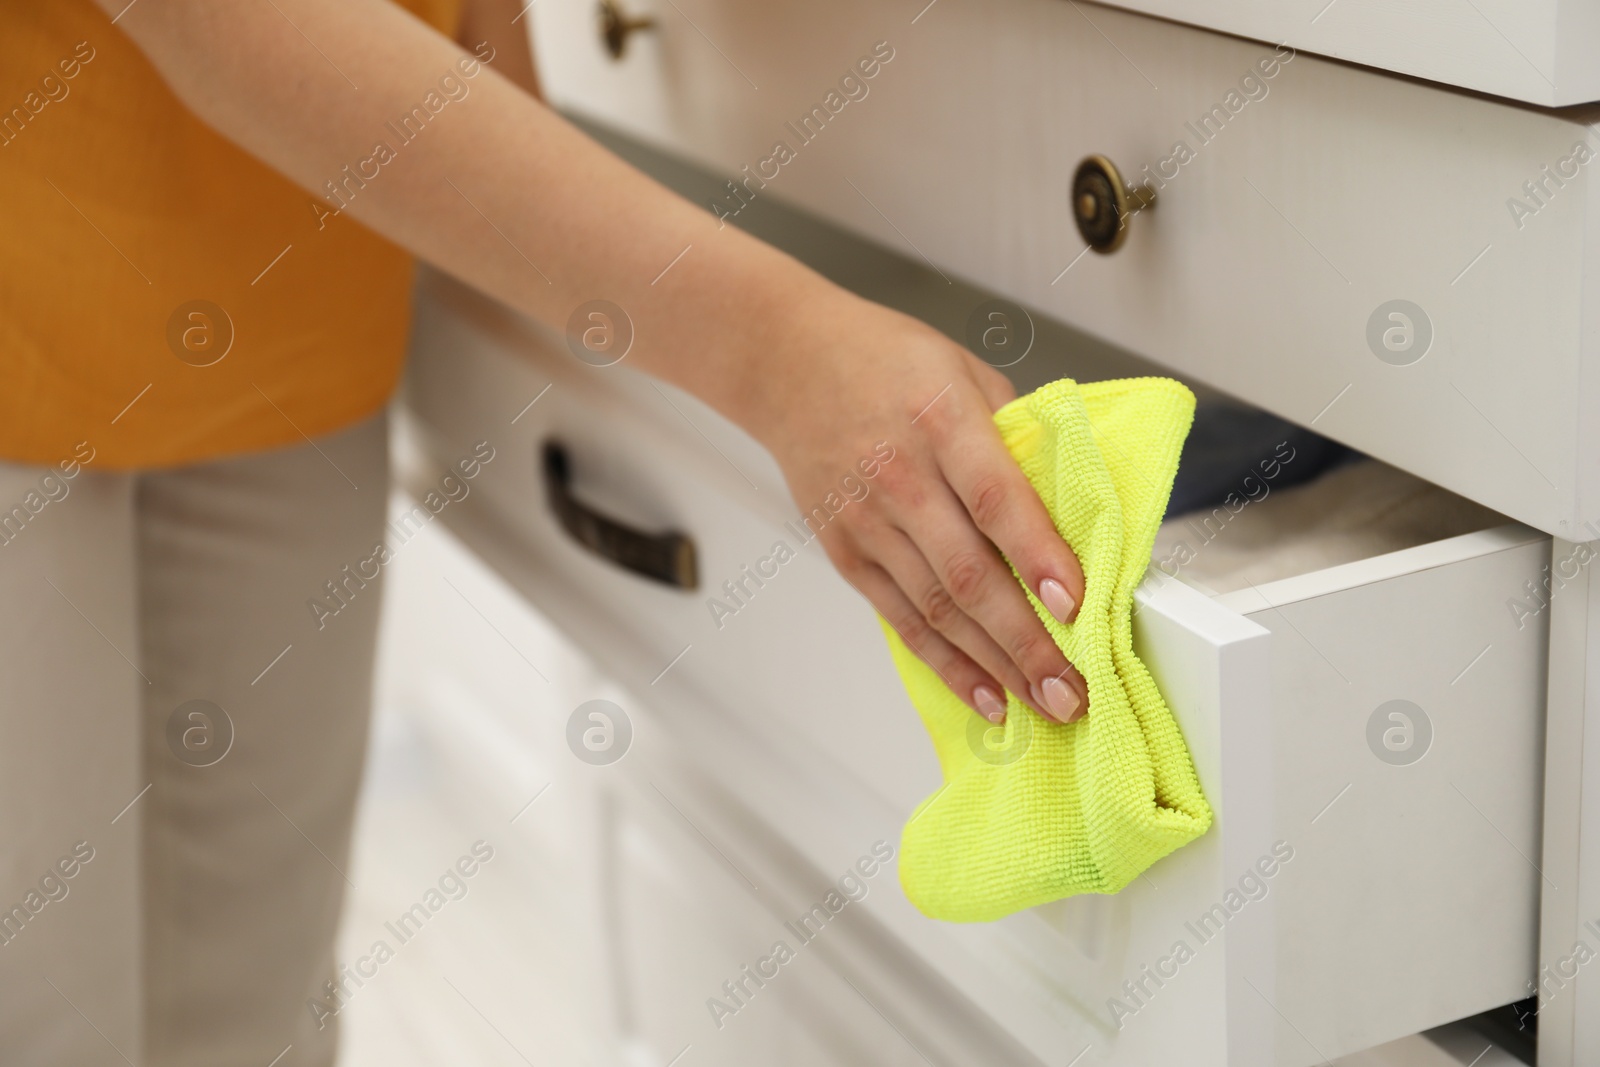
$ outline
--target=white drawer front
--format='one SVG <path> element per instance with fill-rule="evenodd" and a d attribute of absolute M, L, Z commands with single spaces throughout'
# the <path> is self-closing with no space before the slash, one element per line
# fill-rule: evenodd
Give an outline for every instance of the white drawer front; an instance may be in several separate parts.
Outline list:
<path fill-rule="evenodd" d="M 1589 365 L 1597 339 L 1584 252 L 1594 239 L 1593 169 L 1573 156 L 1576 142 L 1600 154 L 1583 112 L 1546 113 L 1302 55 L 1264 79 L 1257 66 L 1274 48 L 1130 13 L 1050 0 L 935 5 L 916 22 L 880 5 L 752 5 L 706 0 L 684 10 L 729 59 L 669 10 L 660 34 L 614 64 L 591 43 L 592 29 L 546 7 L 550 92 L 559 103 L 743 182 L 782 140 L 796 152 L 754 196 L 780 197 L 972 280 L 1546 531 L 1582 540 L 1581 523 L 1600 517 L 1600 446 L 1582 418 L 1599 398 Z M 1152 175 L 1163 185 L 1155 210 L 1134 218 L 1126 245 L 1110 256 L 1084 254 L 1067 195 L 1076 164 L 1092 152 L 1108 156 L 1128 177 Z M 880 39 L 895 56 L 811 141 L 801 144 L 792 126 Z M 1405 366 L 1421 343 L 1395 355 L 1382 342 L 1393 300 L 1419 306 L 1431 327 L 1425 356 Z M 1388 343 L 1407 345 L 1403 323 Z"/>
<path fill-rule="evenodd" d="M 1281 874 L 1271 940 L 1278 954 L 1275 989 L 1261 988 L 1281 1013 L 1301 1026 L 1310 1041 L 1343 1049 L 1360 1047 L 1373 1020 L 1384 1019 L 1397 1036 L 1525 997 L 1536 963 L 1547 631 L 1536 617 L 1520 628 L 1509 602 L 1531 602 L 1523 588 L 1549 561 L 1549 540 L 1522 526 L 1472 534 L 1223 597 L 1221 602 L 1272 632 L 1271 764 L 1258 768 L 1271 782 L 1274 834 L 1304 846 Z"/>
<path fill-rule="evenodd" d="M 839 977 L 814 957 L 818 949 L 768 912 L 693 826 L 650 781 L 639 781 L 611 793 L 607 828 L 616 958 L 621 980 L 620 1012 L 634 1047 L 649 1054 L 640 1061 L 665 1064 L 692 1045 L 692 1062 L 715 1067 L 747 1067 L 752 1064 L 841 1067 L 867 1063 L 911 1067 L 922 1062 L 916 1051 Z M 806 938 L 849 937 L 824 923 L 802 929 Z"/>
<path fill-rule="evenodd" d="M 1117 6 L 1265 41 L 1285 41 L 1299 49 L 1461 87 L 1547 106 L 1576 104 L 1600 99 L 1600 72 L 1593 60 L 1593 43 L 1600 24 L 1600 5 L 1591 0 L 1480 0 L 1469 6 L 1446 0 L 1411 0 L 1402 4 L 1377 0 L 1322 0 L 1306 6 L 1277 3 L 1272 0 L 1106 0 Z"/>
<path fill-rule="evenodd" d="M 1307 5 L 1265 0 L 1099 0 L 1106 4 L 1320 55 L 1543 106 L 1565 106 L 1600 100 L 1600 73 L 1593 60 L 1600 5 L 1593 0 L 1476 0 L 1470 5 L 1447 0 L 1315 0 Z M 570 72 L 607 63 L 590 13 L 585 4 L 543 5 L 535 19 L 543 64 L 566 95 Z M 667 21 L 660 37 L 688 36 L 696 31 L 658 0 L 634 0 L 625 7 L 634 12 L 648 12 Z M 680 4 L 680 10 L 718 41 L 727 44 L 707 23 L 718 24 L 711 3 Z M 1082 16 L 1073 16 L 1081 33 L 1093 34 L 1106 14 L 1097 2 L 1082 5 Z M 654 41 L 643 37 L 630 44 L 629 62 L 653 49 Z M 888 12 L 902 27 L 924 6 L 915 3 L 907 14 Z M 761 82 L 761 68 L 742 62 L 746 53 L 734 52 L 754 81 Z M 994 17 L 1012 17 L 1005 7 L 985 6 Z M 934 18 L 931 12 L 915 23 L 921 29 Z M 1130 52 L 1132 60 L 1143 65 L 1139 54 Z"/>
<path fill-rule="evenodd" d="M 931 923 L 893 891 L 875 895 L 873 910 L 895 941 L 1043 1061 L 1118 1064 L 1310 1065 L 1518 998 L 1534 966 L 1539 875 L 1527 860 L 1537 849 L 1544 640 L 1538 619 L 1521 632 L 1506 604 L 1548 559 L 1548 540 L 1524 528 L 1508 526 L 1212 600 L 1177 582 L 1146 583 L 1136 624 L 1137 641 L 1183 727 L 1217 820 L 1215 831 L 1160 863 L 1116 898 L 1078 898 L 980 927 Z M 534 329 L 447 284 L 425 301 L 417 327 L 409 402 L 440 461 L 486 436 L 509 458 L 486 471 L 468 500 L 444 513 L 461 534 L 667 720 L 693 761 L 817 871 L 831 871 L 879 836 L 895 842 L 905 814 L 939 784 L 933 753 L 893 671 L 870 611 L 831 571 L 817 546 L 805 549 L 718 627 L 706 598 L 770 547 L 794 512 L 769 457 L 706 409 L 630 374 L 579 366 Z M 547 512 L 534 456 L 551 435 L 570 446 L 580 496 L 640 526 L 687 531 L 698 543 L 703 588 L 691 594 L 641 580 L 571 542 Z M 1369 720 L 1392 700 L 1411 701 L 1432 725 L 1425 759 L 1405 763 L 1404 737 L 1369 744 Z"/>

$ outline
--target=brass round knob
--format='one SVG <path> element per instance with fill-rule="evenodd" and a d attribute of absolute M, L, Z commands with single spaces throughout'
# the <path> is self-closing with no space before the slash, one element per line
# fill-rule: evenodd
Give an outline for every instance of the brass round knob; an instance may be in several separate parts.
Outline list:
<path fill-rule="evenodd" d="M 620 60 L 624 55 L 629 36 L 637 31 L 653 30 L 656 26 L 656 20 L 650 17 L 631 17 L 624 13 L 616 0 L 600 0 L 598 7 L 602 39 L 608 52 L 613 60 Z"/>
<path fill-rule="evenodd" d="M 1099 253 L 1108 254 L 1118 249 L 1125 240 L 1129 223 L 1134 215 L 1155 205 L 1156 191 L 1148 182 L 1135 187 L 1127 184 L 1114 164 L 1104 156 L 1090 155 L 1081 162 L 1074 174 L 1071 190 L 1072 211 L 1080 234 L 1091 249 Z"/>

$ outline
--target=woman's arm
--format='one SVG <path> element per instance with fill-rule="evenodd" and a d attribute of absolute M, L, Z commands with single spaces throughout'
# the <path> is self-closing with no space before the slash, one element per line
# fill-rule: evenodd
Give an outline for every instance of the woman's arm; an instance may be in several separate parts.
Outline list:
<path fill-rule="evenodd" d="M 455 41 L 469 51 L 486 42 L 492 50 L 494 69 L 518 87 L 543 102 L 544 98 L 530 46 L 526 20 L 531 18 L 531 3 L 523 4 L 516 0 L 465 0 Z"/>
<path fill-rule="evenodd" d="M 333 206 L 330 189 L 351 216 L 468 283 L 559 329 L 583 302 L 602 297 L 623 307 L 635 325 L 632 364 L 695 394 L 754 435 L 775 454 L 800 505 L 820 501 L 883 440 L 897 451 L 866 500 L 845 510 L 822 536 L 831 560 L 973 706 L 992 713 L 999 683 L 1060 719 L 1082 712 L 1085 688 L 1043 629 L 994 548 L 998 544 L 1051 610 L 1069 614 L 1081 598 L 1082 574 L 988 417 L 1011 393 L 1003 377 L 921 323 L 850 295 L 791 259 L 671 193 L 613 157 L 492 68 L 465 79 L 462 50 L 387 0 L 279 0 L 220 4 L 205 0 L 140 0 L 118 21 L 189 107 L 218 131 Z M 466 88 L 403 145 L 390 130 L 447 76 Z M 360 185 L 345 177 L 383 141 L 395 155 Z M 127 0 L 100 0 L 114 14 Z"/>

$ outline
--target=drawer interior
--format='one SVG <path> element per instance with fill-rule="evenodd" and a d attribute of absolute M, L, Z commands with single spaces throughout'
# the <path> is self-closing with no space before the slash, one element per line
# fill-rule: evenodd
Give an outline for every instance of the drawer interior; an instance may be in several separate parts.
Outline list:
<path fill-rule="evenodd" d="M 1158 533 L 1151 566 L 1162 576 L 1180 579 L 1210 594 L 1228 593 L 1496 527 L 1508 521 L 1498 513 L 1379 461 L 1357 458 L 1322 473 L 1310 481 L 1277 490 L 1274 485 L 1297 459 L 1295 447 L 1285 442 L 1263 458 L 1215 503 L 1168 517 Z"/>

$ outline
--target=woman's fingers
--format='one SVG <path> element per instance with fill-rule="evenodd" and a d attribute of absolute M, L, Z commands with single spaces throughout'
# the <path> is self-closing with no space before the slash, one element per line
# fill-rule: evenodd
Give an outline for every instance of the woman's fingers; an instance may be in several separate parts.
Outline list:
<path fill-rule="evenodd" d="M 1045 704 L 1031 697 L 1034 685 L 978 622 L 960 608 L 916 545 L 899 529 L 887 527 L 870 536 L 872 554 L 929 626 L 975 662 L 1006 689 L 1048 717 L 1055 718 Z"/>
<path fill-rule="evenodd" d="M 873 605 L 884 619 L 894 628 L 908 648 L 940 675 L 948 687 L 986 719 L 995 723 L 1003 723 L 1005 716 L 1005 698 L 1001 685 L 968 655 L 953 644 L 934 628 L 912 602 L 898 583 L 878 564 L 864 560 L 840 566 L 841 572 Z"/>
<path fill-rule="evenodd" d="M 929 429 L 934 441 L 934 460 L 942 469 L 930 473 L 920 465 L 898 474 L 923 483 L 919 492 L 897 492 L 895 522 L 917 546 L 956 606 L 978 623 L 1027 678 L 1034 703 L 1061 721 L 1071 721 L 1086 711 L 1087 691 L 1080 674 L 1063 657 L 996 549 L 1010 552 L 1019 572 L 1047 608 L 1063 622 L 1073 618 L 1082 595 L 1082 568 L 1053 525 L 1038 496 L 1002 443 L 976 389 L 952 390 Z"/>
<path fill-rule="evenodd" d="M 1084 696 L 1063 682 L 1071 677 L 1071 667 L 1042 624 L 998 553 L 975 529 L 952 499 L 942 509 L 947 516 L 936 518 L 925 512 L 916 534 L 940 584 L 956 608 L 974 620 L 1024 676 L 1035 705 L 1060 722 L 1070 722 L 1083 712 Z"/>
<path fill-rule="evenodd" d="M 978 530 L 1006 556 L 1029 589 L 1058 621 L 1070 622 L 1083 598 L 1084 579 L 1080 563 L 1055 526 L 1039 497 L 990 423 L 976 434 L 936 423 L 936 461 Z"/>

